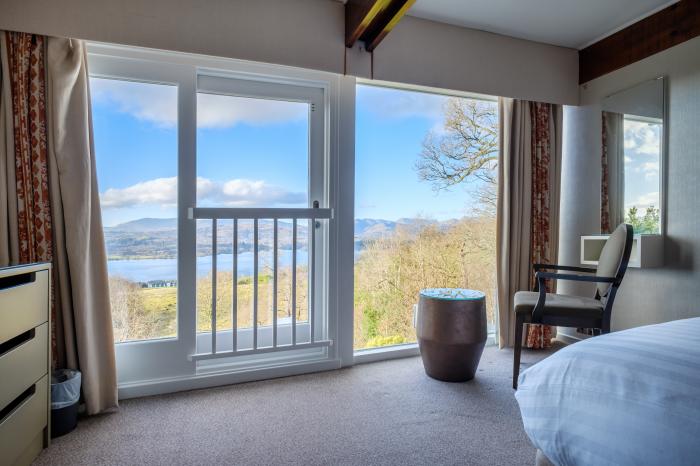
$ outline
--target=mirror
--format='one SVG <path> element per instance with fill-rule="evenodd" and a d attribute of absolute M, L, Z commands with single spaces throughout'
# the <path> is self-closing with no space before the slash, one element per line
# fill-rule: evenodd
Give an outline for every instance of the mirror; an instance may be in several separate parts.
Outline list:
<path fill-rule="evenodd" d="M 663 197 L 662 180 L 664 145 L 664 78 L 656 78 L 606 97 L 602 104 L 602 172 L 601 207 L 601 233 L 609 233 L 622 222 L 633 224 L 635 234 L 660 234 L 662 230 L 662 201 Z"/>

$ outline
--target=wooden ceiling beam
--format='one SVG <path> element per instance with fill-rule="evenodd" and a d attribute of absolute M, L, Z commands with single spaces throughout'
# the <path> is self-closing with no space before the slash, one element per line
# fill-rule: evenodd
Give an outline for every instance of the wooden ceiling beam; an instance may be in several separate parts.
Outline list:
<path fill-rule="evenodd" d="M 700 0 L 682 0 L 615 33 L 579 51 L 579 83 L 582 84 L 648 57 L 700 35 Z"/>
<path fill-rule="evenodd" d="M 395 26 L 415 2 L 415 0 L 348 0 L 345 6 L 345 47 L 351 47 L 359 40 L 363 41 L 367 51 L 373 51 L 381 41 Z"/>

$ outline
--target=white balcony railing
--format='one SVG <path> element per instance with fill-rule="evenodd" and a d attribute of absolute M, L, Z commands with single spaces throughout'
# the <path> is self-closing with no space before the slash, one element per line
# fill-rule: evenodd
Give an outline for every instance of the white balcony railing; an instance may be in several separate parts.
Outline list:
<path fill-rule="evenodd" d="M 332 341 L 323 339 L 316 340 L 317 311 L 316 306 L 316 230 L 320 225 L 319 221 L 327 221 L 333 217 L 333 209 L 324 208 L 189 208 L 189 219 L 207 219 L 212 221 L 212 257 L 211 272 L 212 276 L 211 303 L 211 348 L 209 352 L 198 352 L 191 356 L 191 360 L 200 360 L 330 346 Z M 231 310 L 232 328 L 230 332 L 231 350 L 217 351 L 217 234 L 218 220 L 233 220 L 232 251 L 233 263 L 232 309 Z M 259 220 L 272 220 L 273 224 L 272 306 L 271 345 L 260 346 L 258 316 Z M 252 345 L 249 337 L 251 328 L 238 329 L 238 225 L 240 220 L 253 220 L 253 302 Z M 280 342 L 278 338 L 279 326 L 277 305 L 278 295 L 278 270 L 279 220 L 292 220 L 291 303 L 291 322 L 281 322 L 285 329 L 291 327 L 291 341 Z M 304 335 L 308 334 L 308 340 L 299 342 L 297 332 L 297 274 L 298 220 L 310 221 L 311 225 L 308 241 L 309 295 L 308 304 L 308 322 L 304 322 Z M 270 327 L 262 328 L 264 335 L 269 337 Z M 241 329 L 245 334 L 245 342 L 241 341 Z M 223 334 L 228 336 L 228 330 Z M 245 346 L 240 348 L 242 342 Z"/>

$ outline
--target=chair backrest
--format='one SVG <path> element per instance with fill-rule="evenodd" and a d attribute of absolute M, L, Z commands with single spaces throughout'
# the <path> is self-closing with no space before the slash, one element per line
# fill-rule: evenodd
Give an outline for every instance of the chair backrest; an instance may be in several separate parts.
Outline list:
<path fill-rule="evenodd" d="M 612 286 L 618 287 L 623 278 L 628 265 L 632 247 L 633 239 L 633 226 L 624 223 L 619 225 L 609 237 L 604 246 L 600 254 L 596 276 L 613 277 L 617 278 L 616 283 L 612 284 L 608 283 L 599 283 L 597 286 L 598 295 L 602 297 L 606 296 Z"/>

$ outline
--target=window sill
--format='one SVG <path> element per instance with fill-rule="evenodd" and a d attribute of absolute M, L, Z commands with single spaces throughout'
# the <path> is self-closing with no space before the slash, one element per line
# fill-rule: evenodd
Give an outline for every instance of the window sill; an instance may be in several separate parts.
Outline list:
<path fill-rule="evenodd" d="M 416 343 L 411 343 L 409 344 L 395 345 L 383 347 L 359 350 L 354 353 L 354 364 L 360 364 L 407 357 L 417 356 L 420 354 L 418 344 Z"/>

